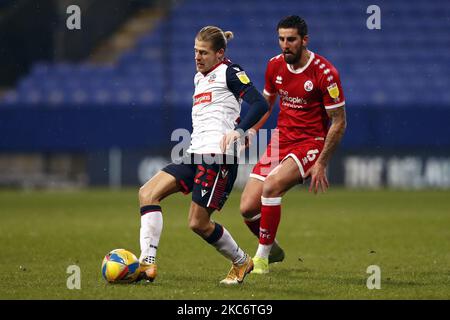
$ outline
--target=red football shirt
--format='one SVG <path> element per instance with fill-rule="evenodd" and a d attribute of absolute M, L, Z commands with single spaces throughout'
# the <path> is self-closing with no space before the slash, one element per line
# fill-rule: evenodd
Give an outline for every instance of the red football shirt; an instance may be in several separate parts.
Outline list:
<path fill-rule="evenodd" d="M 280 142 L 285 142 L 287 143 L 311 138 L 321 140 L 325 138 L 329 127 L 329 118 L 325 110 L 341 107 L 345 104 L 344 96 L 338 72 L 332 64 L 321 56 L 310 51 L 310 58 L 305 66 L 295 71 L 292 66 L 286 63 L 282 54 L 274 57 L 268 62 L 265 78 L 265 84 L 264 93 L 268 95 L 273 95 L 278 94 L 280 98 L 280 110 L 278 118 L 277 127 L 279 131 Z"/>

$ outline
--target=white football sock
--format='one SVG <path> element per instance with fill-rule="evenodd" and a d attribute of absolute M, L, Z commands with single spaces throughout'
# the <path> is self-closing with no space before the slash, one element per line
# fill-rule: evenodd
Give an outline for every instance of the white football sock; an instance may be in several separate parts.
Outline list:
<path fill-rule="evenodd" d="M 269 245 L 259 244 L 257 251 L 255 255 L 256 257 L 265 258 L 263 259 L 268 259 L 271 249 L 273 245 L 273 243 Z"/>
<path fill-rule="evenodd" d="M 246 256 L 245 252 L 240 248 L 232 237 L 230 233 L 223 227 L 223 234 L 216 242 L 212 244 L 220 253 L 228 259 L 232 261 L 233 264 L 241 264 L 245 262 Z"/>
<path fill-rule="evenodd" d="M 141 261 L 147 257 L 151 257 L 155 258 L 163 226 L 163 219 L 161 211 L 154 211 L 144 214 L 141 218 L 140 239 L 141 255 L 139 260 Z M 155 261 L 154 259 L 151 260 Z"/>

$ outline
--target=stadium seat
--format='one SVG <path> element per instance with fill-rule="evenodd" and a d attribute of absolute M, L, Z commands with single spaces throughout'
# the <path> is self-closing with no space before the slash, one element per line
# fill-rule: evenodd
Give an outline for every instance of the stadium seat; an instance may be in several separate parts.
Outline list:
<path fill-rule="evenodd" d="M 194 36 L 202 26 L 213 24 L 235 33 L 235 39 L 229 43 L 227 56 L 244 67 L 257 87 L 263 89 L 265 66 L 269 58 L 279 53 L 275 29 L 280 18 L 289 14 L 298 14 L 304 17 L 308 23 L 310 32 L 310 49 L 328 58 L 339 69 L 348 101 L 355 108 L 371 105 L 377 106 L 389 102 L 392 108 L 408 105 L 450 105 L 450 97 L 448 91 L 450 81 L 446 72 L 450 67 L 450 41 L 448 35 L 450 20 L 442 18 L 442 12 L 450 12 L 450 1 L 437 1 L 432 7 L 427 0 L 416 0 L 413 5 L 407 0 L 392 1 L 380 0 L 377 4 L 383 9 L 382 30 L 370 30 L 366 27 L 365 14 L 368 4 L 363 2 L 325 0 L 320 2 L 299 2 L 284 0 L 274 3 L 268 0 L 252 0 L 237 2 L 232 9 L 221 1 L 209 0 L 207 7 L 202 0 L 193 0 L 177 3 L 166 18 L 158 23 L 152 32 L 142 35 L 133 48 L 123 54 L 115 65 L 107 66 L 87 64 L 37 62 L 27 76 L 18 82 L 17 88 L 4 96 L 0 104 L 11 106 L 49 104 L 53 106 L 68 104 L 96 106 L 111 104 L 128 106 L 133 102 L 149 108 L 159 107 L 164 103 L 180 104 L 187 107 L 192 103 L 193 79 L 195 71 L 193 48 Z M 424 92 L 423 87 L 432 87 Z"/>

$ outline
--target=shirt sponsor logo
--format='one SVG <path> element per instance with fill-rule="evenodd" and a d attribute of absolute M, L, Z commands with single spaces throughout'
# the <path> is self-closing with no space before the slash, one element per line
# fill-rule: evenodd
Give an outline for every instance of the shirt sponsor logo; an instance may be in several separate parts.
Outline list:
<path fill-rule="evenodd" d="M 282 104 L 283 105 L 290 108 L 299 109 L 304 108 L 304 105 L 307 105 L 307 100 L 301 97 L 291 97 L 289 96 L 289 92 L 281 89 L 280 88 L 279 93 Z"/>
<path fill-rule="evenodd" d="M 194 96 L 194 98 L 193 105 L 195 106 L 199 104 L 208 103 L 210 103 L 212 100 L 212 93 L 210 92 L 205 92 Z"/>

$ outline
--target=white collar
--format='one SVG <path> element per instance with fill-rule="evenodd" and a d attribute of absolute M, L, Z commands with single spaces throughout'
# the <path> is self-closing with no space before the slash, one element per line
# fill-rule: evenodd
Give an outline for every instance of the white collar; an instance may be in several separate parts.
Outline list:
<path fill-rule="evenodd" d="M 303 72 L 311 63 L 313 60 L 315 56 L 314 52 L 308 50 L 309 54 L 310 52 L 310 57 L 308 61 L 305 66 L 301 67 L 303 68 L 295 69 L 291 66 L 293 65 L 287 64 L 287 66 L 288 70 L 293 73 L 295 74 L 299 74 Z"/>

